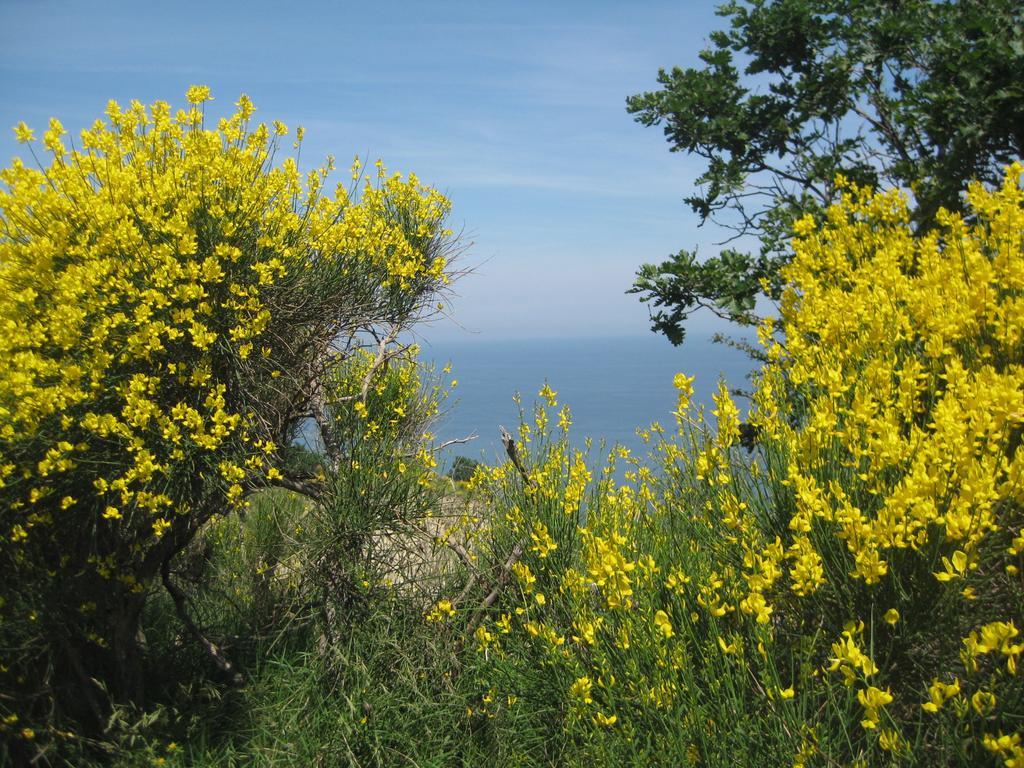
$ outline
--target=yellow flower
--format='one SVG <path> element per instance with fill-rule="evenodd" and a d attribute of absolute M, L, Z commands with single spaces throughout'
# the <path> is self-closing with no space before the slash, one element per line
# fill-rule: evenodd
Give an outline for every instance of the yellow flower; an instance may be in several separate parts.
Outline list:
<path fill-rule="evenodd" d="M 545 383 L 539 392 L 539 396 L 545 400 L 548 406 L 553 408 L 557 406 L 557 399 L 556 401 L 557 392 L 555 391 L 545 382 Z"/>
<path fill-rule="evenodd" d="M 756 622 L 760 624 L 767 624 L 774 609 L 767 602 L 764 597 L 760 592 L 752 592 L 740 602 L 740 607 L 743 612 L 752 615 L 756 616 Z"/>
<path fill-rule="evenodd" d="M 687 397 L 692 397 L 693 393 L 693 384 L 695 380 L 695 377 L 686 375 L 682 373 L 675 374 L 673 382 L 675 387 L 679 392 Z"/>
<path fill-rule="evenodd" d="M 942 561 L 944 566 L 944 571 L 934 573 L 935 578 L 942 582 L 946 582 L 956 578 L 963 577 L 966 573 L 968 566 L 968 559 L 966 554 L 962 550 L 958 550 L 953 553 L 952 559 L 946 557 L 942 557 Z"/>
<path fill-rule="evenodd" d="M 984 716 L 990 713 L 994 708 L 996 704 L 996 696 L 992 692 L 979 690 L 971 698 L 971 705 L 978 715 Z"/>
<path fill-rule="evenodd" d="M 1015 768 L 1023 763 L 1024 757 L 1024 750 L 1021 746 L 1022 737 L 1020 733 L 1010 734 L 1004 734 L 1000 731 L 998 736 L 987 734 L 983 735 L 982 743 L 986 750 L 998 754 L 1005 759 L 1004 765 Z"/>
<path fill-rule="evenodd" d="M 742 647 L 738 638 L 731 643 L 727 643 L 720 635 L 717 639 L 718 644 L 722 652 L 727 655 L 738 655 Z"/>
<path fill-rule="evenodd" d="M 959 680 L 955 678 L 953 684 L 946 684 L 934 679 L 929 689 L 929 693 L 930 701 L 921 705 L 924 710 L 931 713 L 938 712 L 947 700 L 959 694 L 960 692 Z"/>
<path fill-rule="evenodd" d="M 59 120 L 55 118 L 50 118 L 48 130 L 44 133 L 43 142 L 44 146 L 57 157 L 62 157 L 64 153 L 64 147 L 61 138 L 65 133 L 65 129 Z"/>
<path fill-rule="evenodd" d="M 889 689 L 882 690 L 874 686 L 869 687 L 858 691 L 857 698 L 866 713 L 861 725 L 866 729 L 875 729 L 879 721 L 879 711 L 894 700 Z"/>
<path fill-rule="evenodd" d="M 186 99 L 190 104 L 199 105 L 207 101 L 212 100 L 211 89 L 207 86 L 193 85 L 186 91 Z"/>
<path fill-rule="evenodd" d="M 516 562 L 513 566 L 512 570 L 524 592 L 530 593 L 537 579 L 527 564 L 520 562 Z"/>
<path fill-rule="evenodd" d="M 673 637 L 674 631 L 671 622 L 667 614 L 664 610 L 658 610 L 655 615 L 654 619 L 654 623 L 658 631 L 667 639 Z"/>
<path fill-rule="evenodd" d="M 442 622 L 454 615 L 455 613 L 454 607 L 450 601 L 446 599 L 440 599 L 435 605 L 425 616 L 427 622 Z"/>
<path fill-rule="evenodd" d="M 486 652 L 495 641 L 495 637 L 482 625 L 476 629 L 474 636 L 476 640 L 476 648 L 478 652 Z"/>
<path fill-rule="evenodd" d="M 894 627 L 898 622 L 900 618 L 900 615 L 898 610 L 894 608 L 889 608 L 891 609 L 887 610 L 883 617 L 884 621 Z"/>
<path fill-rule="evenodd" d="M 688 407 L 694 391 L 693 386 L 696 377 L 691 376 L 689 377 L 682 373 L 677 373 L 674 377 L 673 383 L 678 392 L 678 398 L 676 415 L 677 419 L 682 417 Z"/>
<path fill-rule="evenodd" d="M 551 536 L 545 524 L 539 521 L 535 521 L 530 536 L 533 543 L 531 550 L 537 553 L 538 557 L 542 559 L 547 557 L 550 553 L 556 550 L 558 546 Z"/>
<path fill-rule="evenodd" d="M 884 751 L 893 752 L 900 752 L 903 746 L 903 742 L 898 732 L 892 729 L 885 729 L 880 733 L 879 740 L 879 745 Z"/>
<path fill-rule="evenodd" d="M 15 136 L 18 143 L 26 143 L 34 141 L 34 133 L 32 129 L 28 127 L 26 123 L 22 121 L 17 124 L 14 129 Z"/>
<path fill-rule="evenodd" d="M 593 700 L 592 697 L 592 683 L 589 677 L 584 676 L 577 679 L 570 688 L 570 695 L 584 704 L 591 704 Z"/>

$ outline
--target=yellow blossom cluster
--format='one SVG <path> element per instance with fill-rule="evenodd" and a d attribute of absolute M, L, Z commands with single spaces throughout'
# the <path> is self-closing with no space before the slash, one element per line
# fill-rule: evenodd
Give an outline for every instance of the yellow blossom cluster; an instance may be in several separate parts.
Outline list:
<path fill-rule="evenodd" d="M 898 191 L 874 193 L 839 179 L 843 195 L 819 227 L 810 218 L 797 222 L 779 318 L 765 321 L 758 333 L 769 362 L 757 376 L 747 423 L 723 384 L 709 413 L 692 403 L 692 378 L 676 375 L 678 431 L 659 440 L 649 464 L 617 448 L 600 474 L 579 469 L 566 439 L 548 441 L 545 416 L 519 432 L 530 459 L 524 476 L 509 465 L 478 470 L 473 486 L 507 514 L 505 547 L 491 554 L 499 564 L 515 541 L 522 542 L 522 560 L 514 565 L 520 597 L 539 592 L 549 597 L 505 607 L 501 664 L 540 665 L 550 670 L 548 695 L 564 697 L 573 727 L 618 733 L 629 744 L 640 734 L 725 759 L 740 712 L 765 727 L 760 736 L 794 764 L 868 764 L 876 760 L 985 760 L 995 756 L 1006 766 L 1022 764 L 1020 721 L 1024 684 L 1019 675 L 1024 593 L 1024 273 L 1024 167 L 1013 164 L 1000 188 L 969 187 L 967 216 L 942 212 L 934 232 L 914 233 L 907 201 Z M 740 434 L 757 444 L 751 454 L 740 445 Z M 654 426 L 642 432 L 647 442 L 664 431 Z M 546 385 L 540 396 L 553 408 L 553 391 Z"/>
<path fill-rule="evenodd" d="M 120 590 L 141 595 L 164 561 L 186 544 L 209 517 L 243 506 L 251 489 L 279 478 L 277 442 L 287 439 L 310 387 L 310 371 L 329 367 L 321 353 L 342 333 L 352 334 L 412 308 L 447 280 L 443 249 L 448 200 L 413 177 L 379 171 L 363 186 L 325 188 L 334 160 L 304 174 L 293 157 L 274 163 L 286 125 L 254 123 L 255 106 L 241 95 L 233 113 L 208 126 L 209 88 L 194 86 L 183 110 L 164 103 L 109 104 L 103 117 L 73 137 L 53 118 L 41 139 L 49 162 L 31 165 L 18 158 L 0 174 L 0 557 L 7 585 L 0 593 L 0 623 L 17 633 L 38 616 L 56 626 L 86 626 L 94 619 L 76 615 L 82 588 L 116 604 Z M 35 158 L 35 133 L 22 123 L 14 133 Z M 95 622 L 117 623 L 112 612 L 95 611 Z"/>

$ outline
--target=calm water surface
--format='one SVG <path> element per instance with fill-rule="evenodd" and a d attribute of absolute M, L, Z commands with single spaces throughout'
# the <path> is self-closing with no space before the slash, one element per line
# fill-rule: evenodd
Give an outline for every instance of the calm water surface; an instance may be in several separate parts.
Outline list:
<path fill-rule="evenodd" d="M 499 423 L 514 432 L 520 416 L 512 395 L 519 393 L 528 412 L 546 380 L 558 393 L 559 406 L 567 403 L 572 411 L 574 442 L 582 447 L 583 438 L 604 439 L 609 445 L 619 443 L 641 454 L 644 448 L 635 430 L 657 421 L 670 430 L 675 425 L 671 413 L 677 405 L 673 377 L 678 371 L 696 377 L 694 401 L 713 407 L 711 397 L 721 376 L 731 388 L 750 389 L 748 375 L 755 365 L 746 354 L 692 333 L 679 349 L 653 334 L 637 338 L 542 340 L 475 340 L 422 344 L 422 359 L 434 362 L 439 370 L 448 362 L 453 368 L 447 379 L 459 382 L 445 406 L 445 414 L 434 430 L 439 441 L 475 434 L 479 437 L 467 445 L 453 446 L 451 455 L 463 455 L 489 462 L 504 456 L 499 437 Z M 738 400 L 741 412 L 746 414 L 747 400 Z"/>

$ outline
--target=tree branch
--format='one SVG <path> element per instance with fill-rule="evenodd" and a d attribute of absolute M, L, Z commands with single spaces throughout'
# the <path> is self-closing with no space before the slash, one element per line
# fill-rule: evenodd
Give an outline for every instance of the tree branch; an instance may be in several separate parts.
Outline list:
<path fill-rule="evenodd" d="M 511 461 L 526 483 L 531 486 L 535 483 L 530 477 L 518 454 L 514 438 L 503 426 L 499 425 L 502 442 Z"/>
<path fill-rule="evenodd" d="M 450 536 L 441 536 L 432 534 L 422 527 L 410 522 L 405 522 L 407 529 L 431 542 L 439 542 L 456 554 L 470 572 L 478 575 L 479 571 L 468 551 L 459 543 L 451 540 Z"/>
<path fill-rule="evenodd" d="M 233 665 L 224 655 L 218 646 L 206 638 L 187 612 L 187 598 L 180 588 L 171 581 L 169 568 L 170 558 L 164 560 L 161 566 L 161 574 L 163 585 L 173 600 L 177 615 L 183 624 L 204 649 L 220 670 L 228 676 L 233 685 L 240 686 L 244 684 L 244 678 L 241 673 L 234 669 Z"/>
<path fill-rule="evenodd" d="M 323 491 L 323 484 L 319 480 L 311 479 L 299 479 L 288 475 L 270 481 L 270 485 L 283 488 L 300 494 L 315 501 L 319 501 L 322 497 Z"/>
<path fill-rule="evenodd" d="M 524 551 L 524 542 L 519 542 L 515 546 L 499 572 L 497 580 L 491 591 L 483 600 L 476 609 L 473 616 L 467 625 L 459 646 L 459 651 L 472 635 L 483 619 L 486 611 L 492 607 L 499 597 L 511 574 L 513 566 L 518 562 Z"/>
<path fill-rule="evenodd" d="M 474 433 L 463 438 L 447 440 L 443 442 L 435 448 L 436 451 L 440 451 L 449 446 L 459 444 L 465 444 L 477 439 L 478 435 Z"/>
<path fill-rule="evenodd" d="M 330 421 L 326 399 L 321 378 L 317 376 L 312 383 L 312 391 L 309 399 L 311 413 L 320 433 L 325 452 L 332 468 L 336 470 L 341 462 L 341 448 L 336 438 Z"/>

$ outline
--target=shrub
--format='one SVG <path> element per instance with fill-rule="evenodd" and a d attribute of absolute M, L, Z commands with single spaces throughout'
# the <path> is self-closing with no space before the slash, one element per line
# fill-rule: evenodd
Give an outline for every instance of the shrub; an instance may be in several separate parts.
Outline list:
<path fill-rule="evenodd" d="M 645 434 L 657 447 L 651 465 L 618 449 L 595 481 L 562 434 L 550 435 L 548 404 L 520 431 L 520 463 L 479 469 L 473 482 L 497 510 L 483 573 L 495 574 L 499 600 L 474 598 L 456 606 L 478 658 L 474 666 L 482 703 L 474 711 L 498 741 L 516 742 L 518 732 L 545 731 L 544 747 L 523 745 L 524 761 L 650 765 L 1019 764 L 1024 758 L 1021 729 L 1024 695 L 1020 673 L 1024 502 L 1024 203 L 1020 165 L 1012 165 L 998 191 L 969 188 L 970 219 L 943 213 L 941 233 L 916 238 L 905 201 L 897 192 L 874 195 L 839 180 L 846 193 L 820 230 L 809 219 L 798 224 L 780 319 L 761 330 L 769 362 L 758 378 L 750 422 L 759 444 L 752 458 L 740 446 L 740 414 L 723 385 L 710 415 L 690 406 L 691 379 L 679 374 L 678 431 L 668 438 L 657 425 Z M 614 480 L 615 465 L 625 462 L 624 483 Z"/>
<path fill-rule="evenodd" d="M 37 742 L 65 733 L 56 726 L 65 714 L 102 724 L 108 711 L 104 688 L 118 701 L 141 701 L 144 695 L 143 648 L 139 635 L 142 608 L 160 580 L 173 592 L 170 564 L 213 517 L 245 509 L 247 495 L 271 483 L 300 488 L 316 479 L 297 472 L 294 456 L 281 453 L 310 415 L 317 423 L 327 453 L 327 480 L 345 458 L 347 424 L 331 415 L 338 403 L 364 404 L 382 372 L 401 348 L 395 341 L 402 330 L 429 312 L 445 284 L 452 241 L 444 225 L 449 202 L 411 176 L 389 175 L 379 163 L 375 179 L 364 179 L 357 160 L 351 186 L 326 187 L 333 160 L 303 175 L 293 157 L 274 165 L 287 126 L 253 124 L 253 103 L 244 95 L 215 129 L 204 127 L 209 88 L 191 87 L 188 108 L 174 112 L 167 103 L 109 105 L 105 118 L 81 133 L 81 149 L 68 148 L 60 121 L 52 120 L 42 142 L 52 159 L 34 170 L 18 160 L 0 173 L 0 285 L 0 565 L 5 575 L 0 591 L 0 716 L 6 735 Z M 370 337 L 378 341 L 356 389 L 342 372 Z M 34 133 L 22 123 L 15 134 L 28 145 Z"/>

